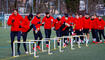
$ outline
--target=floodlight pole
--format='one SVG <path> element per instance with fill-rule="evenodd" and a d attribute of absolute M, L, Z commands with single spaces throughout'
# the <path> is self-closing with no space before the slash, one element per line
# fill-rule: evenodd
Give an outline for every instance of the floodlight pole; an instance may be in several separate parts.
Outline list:
<path fill-rule="evenodd" d="M 32 14 L 34 12 L 33 7 L 33 0 L 32 1 Z"/>
<path fill-rule="evenodd" d="M 8 12 L 8 0 L 7 1 L 7 14 Z"/>
<path fill-rule="evenodd" d="M 87 2 L 86 5 L 86 13 L 88 13 L 88 0 L 85 2 Z"/>
<path fill-rule="evenodd" d="M 60 0 L 58 0 L 58 10 L 60 14 Z"/>

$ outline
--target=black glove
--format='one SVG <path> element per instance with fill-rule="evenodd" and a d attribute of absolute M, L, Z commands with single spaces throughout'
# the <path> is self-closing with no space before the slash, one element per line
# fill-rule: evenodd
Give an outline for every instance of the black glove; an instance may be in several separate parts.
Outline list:
<path fill-rule="evenodd" d="M 40 24 L 40 22 L 37 23 Z"/>
<path fill-rule="evenodd" d="M 15 20 L 13 18 L 12 22 L 13 24 Z"/>
<path fill-rule="evenodd" d="M 44 24 L 41 25 L 44 26 Z"/>
<path fill-rule="evenodd" d="M 19 24 L 19 28 L 22 28 L 21 24 L 20 26 Z"/>

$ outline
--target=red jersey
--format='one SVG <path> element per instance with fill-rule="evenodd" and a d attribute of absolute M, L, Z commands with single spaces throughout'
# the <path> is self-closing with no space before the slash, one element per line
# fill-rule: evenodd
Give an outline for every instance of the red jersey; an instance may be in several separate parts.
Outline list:
<path fill-rule="evenodd" d="M 102 18 L 101 20 L 98 20 L 98 29 L 100 30 L 104 30 L 105 22 Z"/>
<path fill-rule="evenodd" d="M 40 26 L 43 25 L 39 22 L 41 22 L 41 19 L 36 16 L 35 16 L 32 21 L 31 24 L 34 24 L 36 28 L 36 30 L 40 30 Z M 33 28 L 33 30 L 34 30 L 34 29 Z"/>
<path fill-rule="evenodd" d="M 25 18 L 23 22 L 22 23 L 22 29 L 21 27 L 22 31 L 23 32 L 27 32 L 30 28 L 30 22 L 27 15 L 26 17 L 25 15 Z"/>
<path fill-rule="evenodd" d="M 54 27 L 54 23 L 55 21 L 53 17 L 51 15 L 48 19 L 46 16 L 42 19 L 42 23 L 44 23 L 44 28 L 47 29 L 52 29 L 50 28 Z"/>
<path fill-rule="evenodd" d="M 11 16 L 10 14 L 8 21 L 7 22 L 8 26 L 11 26 L 11 31 L 21 31 L 21 27 L 20 29 L 19 27 L 21 24 L 23 20 L 23 17 L 21 15 L 20 16 L 18 12 L 17 15 L 13 15 L 15 14 L 13 12 Z M 12 21 L 12 20 L 14 20 L 13 24 Z"/>

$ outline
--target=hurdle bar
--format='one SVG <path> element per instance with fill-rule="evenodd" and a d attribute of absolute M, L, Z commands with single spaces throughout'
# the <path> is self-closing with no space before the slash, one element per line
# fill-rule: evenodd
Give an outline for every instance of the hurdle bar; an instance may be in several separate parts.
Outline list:
<path fill-rule="evenodd" d="M 60 41 L 62 37 L 54 37 L 56 38 L 45 38 L 41 40 L 42 42 L 42 52 L 46 52 L 48 50 L 44 50 L 43 45 L 44 45 L 43 42 L 44 40 L 47 41 L 52 41 L 53 39 L 54 43 L 54 51 L 56 48 L 56 42 L 58 39 L 59 38 Z M 61 47 L 61 45 L 59 47 L 59 51 L 62 52 Z M 36 41 L 34 40 L 29 40 L 32 41 Z M 60 43 L 61 44 L 61 40 Z M 47 39 L 48 40 L 46 40 L 46 39 Z M 30 48 L 30 50 L 31 50 L 31 49 Z M 51 49 L 50 48 L 50 50 L 51 50 Z"/>
<path fill-rule="evenodd" d="M 15 44 L 18 43 L 31 43 L 29 42 L 22 42 L 14 41 L 13 44 L 13 57 L 17 57 L 19 56 L 15 54 Z M 35 42 L 30 42 L 33 43 Z"/>
<path fill-rule="evenodd" d="M 86 35 L 73 35 L 75 36 L 71 36 L 71 49 L 73 50 L 74 49 L 73 46 L 73 39 L 74 37 L 78 37 L 79 39 L 78 44 L 78 48 L 81 48 L 80 43 L 80 38 L 81 36 L 85 37 L 86 45 L 87 46 L 88 46 L 88 42 L 87 37 Z"/>

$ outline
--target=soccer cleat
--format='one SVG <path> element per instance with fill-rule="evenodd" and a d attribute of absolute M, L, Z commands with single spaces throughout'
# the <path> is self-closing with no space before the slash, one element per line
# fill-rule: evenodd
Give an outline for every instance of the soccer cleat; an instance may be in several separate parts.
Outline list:
<path fill-rule="evenodd" d="M 50 45 L 46 44 L 46 47 L 49 48 L 49 46 Z"/>
<path fill-rule="evenodd" d="M 95 43 L 97 42 L 93 41 L 91 42 Z"/>
<path fill-rule="evenodd" d="M 76 35 L 77 34 L 73 33 L 72 36 Z"/>
<path fill-rule="evenodd" d="M 24 53 L 28 54 L 30 52 L 27 51 Z"/>
<path fill-rule="evenodd" d="M 40 46 L 35 47 L 38 48 L 40 50 L 41 50 Z"/>
<path fill-rule="evenodd" d="M 34 46 L 33 49 L 33 50 L 37 51 L 37 48 L 36 50 Z"/>
<path fill-rule="evenodd" d="M 105 44 L 105 41 L 104 42 Z"/>
<path fill-rule="evenodd" d="M 81 40 L 81 43 L 84 44 L 84 42 L 85 41 Z"/>
<path fill-rule="evenodd" d="M 95 44 L 101 43 L 103 42 L 95 42 Z"/>
<path fill-rule="evenodd" d="M 67 47 L 66 46 L 66 43 L 63 43 L 63 48 Z"/>

